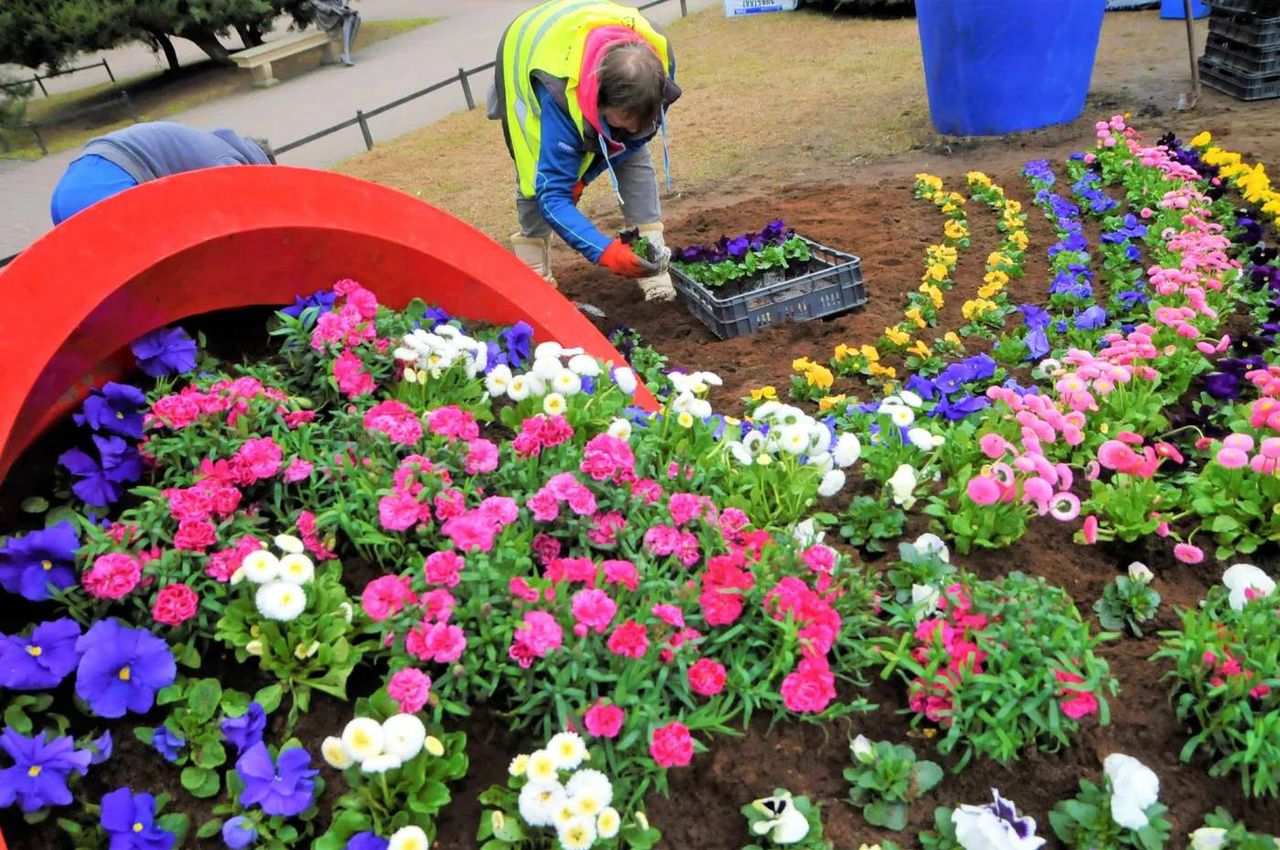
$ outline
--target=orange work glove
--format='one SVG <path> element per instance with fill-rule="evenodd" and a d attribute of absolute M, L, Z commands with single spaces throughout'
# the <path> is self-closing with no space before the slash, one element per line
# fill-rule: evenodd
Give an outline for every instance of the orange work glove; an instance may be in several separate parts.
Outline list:
<path fill-rule="evenodd" d="M 582 180 L 578 180 L 572 188 L 571 195 L 572 204 L 576 205 L 580 199 L 586 185 Z"/>
<path fill-rule="evenodd" d="M 606 248 L 599 259 L 598 264 L 617 275 L 632 278 L 640 278 L 653 276 L 659 274 L 662 270 L 662 266 L 658 263 L 651 262 L 636 255 L 630 246 L 619 239 L 615 239 Z"/>

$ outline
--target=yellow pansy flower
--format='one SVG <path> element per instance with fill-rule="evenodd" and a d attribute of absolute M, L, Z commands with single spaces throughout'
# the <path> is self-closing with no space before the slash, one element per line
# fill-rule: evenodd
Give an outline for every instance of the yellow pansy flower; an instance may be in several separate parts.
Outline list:
<path fill-rule="evenodd" d="M 946 264 L 939 262 L 935 262 L 930 264 L 924 276 L 925 281 L 931 280 L 942 281 L 948 278 L 949 270 Z"/>
<path fill-rule="evenodd" d="M 1019 250 L 1025 250 L 1028 244 L 1028 238 L 1025 231 L 1019 231 L 1011 235 L 1010 240 Z"/>
<path fill-rule="evenodd" d="M 824 366 L 814 363 L 805 372 L 804 376 L 807 384 L 822 389 L 826 389 L 831 387 L 833 383 L 834 377 L 832 372 Z"/>
<path fill-rule="evenodd" d="M 831 395 L 825 396 L 819 400 L 819 407 L 820 411 L 825 412 L 832 410 L 846 401 L 846 395 L 841 394 L 837 395 Z"/>
<path fill-rule="evenodd" d="M 991 178 L 983 172 L 977 171 L 971 171 L 966 173 L 966 180 L 970 185 L 989 186 L 992 184 Z"/>
<path fill-rule="evenodd" d="M 875 347 L 868 344 L 863 344 L 860 348 L 860 354 L 869 362 L 878 362 L 881 356 Z"/>
<path fill-rule="evenodd" d="M 958 240 L 967 237 L 968 233 L 967 227 L 964 223 L 954 220 L 949 220 L 944 227 L 944 235 L 948 238 Z"/>
<path fill-rule="evenodd" d="M 905 317 L 919 328 L 923 328 L 927 327 L 927 323 L 923 317 L 918 307 L 912 307 L 905 312 Z"/>
<path fill-rule="evenodd" d="M 871 374 L 874 376 L 881 376 L 891 378 L 896 378 L 896 367 L 887 367 L 877 364 L 873 364 L 870 368 Z"/>
<path fill-rule="evenodd" d="M 802 372 L 809 368 L 812 362 L 808 357 L 802 357 L 794 360 L 793 359 L 792 366 L 793 371 Z"/>
<path fill-rule="evenodd" d="M 1194 136 L 1190 141 L 1190 146 L 1197 148 L 1203 148 L 1209 145 L 1212 139 L 1211 133 L 1208 131 L 1204 131 Z"/>
<path fill-rule="evenodd" d="M 777 392 L 775 386 L 767 385 L 750 391 L 750 396 L 752 401 L 777 400 Z"/>
<path fill-rule="evenodd" d="M 932 356 L 932 352 L 928 345 L 919 340 L 908 349 L 908 352 L 922 358 L 928 358 Z"/>
<path fill-rule="evenodd" d="M 958 346 L 962 346 L 963 342 L 956 332 L 952 331 L 948 331 L 943 337 L 944 341 L 950 344 Z"/>
<path fill-rule="evenodd" d="M 854 350 L 850 348 L 847 344 L 841 343 L 835 347 L 834 354 L 834 359 L 838 361 L 842 361 L 855 355 Z"/>
<path fill-rule="evenodd" d="M 935 309 L 941 309 L 944 304 L 944 297 L 942 291 L 937 287 L 929 284 L 925 284 L 920 287 L 921 292 L 929 296 Z"/>
<path fill-rule="evenodd" d="M 947 196 L 951 201 L 959 206 L 963 206 L 966 202 L 966 198 L 961 194 L 957 192 L 952 192 Z"/>
<path fill-rule="evenodd" d="M 911 340 L 910 335 L 895 327 L 886 327 L 884 333 L 885 337 L 894 345 L 903 346 L 907 345 Z"/>
<path fill-rule="evenodd" d="M 1022 212 L 1022 206 L 1019 200 L 1007 200 L 1005 203 L 1005 207 L 1006 211 L 1016 215 Z"/>
<path fill-rule="evenodd" d="M 992 298 L 999 294 L 1004 287 L 988 284 L 980 288 L 977 293 L 980 298 L 987 299 Z"/>
<path fill-rule="evenodd" d="M 1009 264 L 1009 259 L 1001 252 L 997 251 L 990 254 L 989 255 L 986 261 L 986 265 L 994 267 L 998 267 L 1004 265 Z"/>
<path fill-rule="evenodd" d="M 1009 275 L 1005 272 L 1001 270 L 993 270 L 988 272 L 984 276 L 984 282 L 989 285 L 993 285 L 1002 287 L 1008 284 L 1010 280 Z"/>
<path fill-rule="evenodd" d="M 971 320 L 977 316 L 981 316 L 986 314 L 997 308 L 996 304 L 984 298 L 980 298 L 965 302 L 962 306 L 962 313 L 965 319 Z"/>
<path fill-rule="evenodd" d="M 924 172 L 915 174 L 916 181 L 936 190 L 940 190 L 943 184 L 941 178 Z"/>

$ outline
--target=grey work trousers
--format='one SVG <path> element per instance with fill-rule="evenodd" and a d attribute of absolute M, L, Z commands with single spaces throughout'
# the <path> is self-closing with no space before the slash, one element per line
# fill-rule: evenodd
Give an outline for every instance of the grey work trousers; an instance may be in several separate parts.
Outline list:
<path fill-rule="evenodd" d="M 647 143 L 613 167 L 618 179 L 618 189 L 623 201 L 622 210 L 627 227 L 632 228 L 642 225 L 657 223 L 661 218 L 661 210 L 655 171 L 650 152 L 650 147 Z M 553 231 L 551 226 L 540 213 L 536 199 L 521 197 L 517 190 L 516 209 L 522 236 L 539 239 L 550 235 Z M 598 176 L 598 181 L 609 182 L 607 171 Z"/>

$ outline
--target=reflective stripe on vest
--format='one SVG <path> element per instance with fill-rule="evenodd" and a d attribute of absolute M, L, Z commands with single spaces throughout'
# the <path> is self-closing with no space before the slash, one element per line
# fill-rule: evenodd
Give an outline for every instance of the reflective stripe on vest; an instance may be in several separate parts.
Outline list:
<path fill-rule="evenodd" d="M 667 42 L 636 9 L 601 0 L 551 0 L 524 13 L 511 24 L 504 39 L 502 60 L 506 120 L 521 196 L 533 197 L 541 137 L 540 107 L 533 88 L 533 72 L 540 72 L 565 81 L 565 98 L 570 116 L 581 137 L 585 136 L 585 122 L 576 96 L 587 33 L 600 26 L 619 25 L 633 30 L 651 44 L 670 73 L 670 57 Z M 580 177 L 589 166 L 590 158 L 584 156 L 578 172 Z"/>

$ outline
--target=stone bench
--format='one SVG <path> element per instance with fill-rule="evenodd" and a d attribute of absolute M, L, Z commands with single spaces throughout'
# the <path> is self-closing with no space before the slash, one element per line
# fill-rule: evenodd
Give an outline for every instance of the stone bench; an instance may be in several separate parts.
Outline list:
<path fill-rule="evenodd" d="M 339 61 L 340 37 L 323 31 L 313 30 L 294 34 L 237 52 L 230 57 L 239 68 L 252 70 L 255 87 L 262 88 L 273 86 L 280 82 L 272 73 L 272 62 L 317 49 L 323 50 L 322 64 L 334 64 Z"/>

